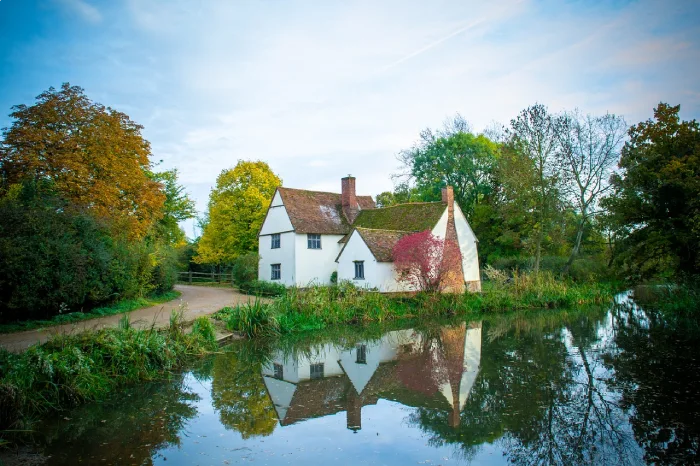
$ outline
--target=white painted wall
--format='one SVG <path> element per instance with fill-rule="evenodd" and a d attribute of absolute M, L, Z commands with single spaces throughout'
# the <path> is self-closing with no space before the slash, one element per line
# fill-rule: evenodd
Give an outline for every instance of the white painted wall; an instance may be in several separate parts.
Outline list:
<path fill-rule="evenodd" d="M 321 235 L 321 249 L 308 249 L 307 234 L 295 234 L 295 281 L 297 286 L 304 287 L 314 284 L 330 284 L 330 278 L 332 273 L 337 270 L 337 264 L 335 261 L 342 247 L 338 242 L 344 235 Z"/>
<path fill-rule="evenodd" d="M 274 196 L 261 229 L 260 235 L 266 235 L 274 233 L 288 232 L 294 230 L 284 205 L 280 193 L 276 192 Z"/>
<path fill-rule="evenodd" d="M 272 282 L 292 286 L 296 284 L 295 261 L 295 236 L 292 225 L 279 192 L 276 192 L 274 196 L 262 227 L 259 238 L 259 263 L 258 280 L 271 281 L 271 264 L 281 264 L 281 279 Z M 271 249 L 271 237 L 272 233 L 280 233 L 280 249 Z"/>
<path fill-rule="evenodd" d="M 280 248 L 276 249 L 271 249 L 271 235 L 259 236 L 259 254 L 260 256 L 258 278 L 259 280 L 270 281 L 288 286 L 292 286 L 296 284 L 295 269 L 295 232 L 280 233 Z M 281 264 L 281 280 L 271 281 L 271 264 L 277 264 Z"/>
<path fill-rule="evenodd" d="M 477 250 L 477 240 L 466 218 L 458 204 L 455 202 L 455 213 L 454 213 L 457 236 L 462 256 L 462 263 L 465 281 L 476 281 L 480 280 L 479 264 Z"/>
<path fill-rule="evenodd" d="M 445 209 L 441 217 L 431 231 L 434 236 L 444 240 L 446 236 L 448 219 L 448 210 L 446 206 Z"/>
<path fill-rule="evenodd" d="M 347 280 L 362 288 L 375 288 L 382 292 L 391 292 L 412 291 L 412 288 L 396 281 L 396 277 L 392 263 L 378 262 L 375 258 L 358 232 L 355 230 L 350 237 L 344 250 L 338 262 L 338 281 Z M 364 261 L 364 280 L 355 280 L 355 276 L 354 261 Z"/>

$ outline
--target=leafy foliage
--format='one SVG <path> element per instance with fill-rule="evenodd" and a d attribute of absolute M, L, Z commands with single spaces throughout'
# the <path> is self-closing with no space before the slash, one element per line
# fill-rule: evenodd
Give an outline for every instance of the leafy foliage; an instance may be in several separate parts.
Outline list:
<path fill-rule="evenodd" d="M 240 161 L 233 169 L 225 170 L 218 176 L 216 186 L 210 194 L 208 218 L 198 245 L 198 255 L 194 258 L 198 263 L 217 264 L 229 264 L 239 255 L 257 251 L 258 243 L 257 235 L 275 191 L 282 183 L 265 162 Z"/>
<path fill-rule="evenodd" d="M 143 237 L 157 219 L 162 216 L 161 209 L 165 199 L 158 183 L 150 177 L 150 145 L 141 135 L 142 126 L 135 123 L 125 114 L 91 101 L 79 87 L 64 83 L 59 91 L 52 88 L 39 95 L 33 106 L 19 105 L 14 107 L 11 116 L 14 120 L 11 126 L 3 132 L 4 139 L 0 153 L 1 178 L 8 184 L 18 183 L 25 179 L 37 180 L 51 180 L 59 194 L 76 206 L 87 208 L 98 218 L 111 218 L 118 229 L 125 228 L 130 237 Z"/>
<path fill-rule="evenodd" d="M 461 256 L 457 245 L 452 246 L 449 242 L 433 235 L 430 230 L 404 236 L 397 242 L 393 250 L 393 266 L 399 280 L 409 285 L 412 289 L 425 292 L 440 291 L 450 282 L 449 277 L 458 267 L 461 271 Z"/>
<path fill-rule="evenodd" d="M 661 102 L 654 112 L 654 119 L 632 126 L 629 131 L 629 140 L 623 148 L 619 167 L 624 171 L 611 177 L 614 193 L 602 202 L 610 210 L 609 221 L 617 239 L 615 246 L 616 260 L 629 278 L 643 278 L 661 274 L 665 272 L 678 276 L 698 273 L 700 269 L 700 126 L 697 121 L 681 121 L 679 117 L 680 106 L 671 106 Z"/>

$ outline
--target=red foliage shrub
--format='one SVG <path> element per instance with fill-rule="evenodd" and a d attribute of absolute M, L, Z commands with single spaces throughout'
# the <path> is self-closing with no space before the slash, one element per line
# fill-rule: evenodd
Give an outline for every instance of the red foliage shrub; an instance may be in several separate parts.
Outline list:
<path fill-rule="evenodd" d="M 454 282 L 454 274 L 461 269 L 461 255 L 458 245 L 452 241 L 447 241 L 433 235 L 430 230 L 405 236 L 398 241 L 393 250 L 393 266 L 397 273 L 399 281 L 403 282 L 418 291 L 441 291 Z M 461 277 L 456 278 L 463 281 Z"/>

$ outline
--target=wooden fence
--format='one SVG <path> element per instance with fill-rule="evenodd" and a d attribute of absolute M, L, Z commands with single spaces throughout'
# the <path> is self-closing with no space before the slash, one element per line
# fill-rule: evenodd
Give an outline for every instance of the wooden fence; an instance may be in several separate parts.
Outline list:
<path fill-rule="evenodd" d="M 216 272 L 178 272 L 178 282 L 183 283 L 230 283 L 233 279 L 231 272 L 218 273 Z"/>

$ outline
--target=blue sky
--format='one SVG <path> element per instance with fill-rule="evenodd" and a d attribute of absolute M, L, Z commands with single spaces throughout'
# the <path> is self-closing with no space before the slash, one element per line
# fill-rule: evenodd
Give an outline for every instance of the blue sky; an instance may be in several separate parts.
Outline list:
<path fill-rule="evenodd" d="M 586 112 L 623 114 L 630 124 L 652 116 L 652 108 L 660 101 L 682 105 L 683 118 L 700 118 L 700 2 L 682 1 L 411 1 L 405 0 L 359 1 L 71 0 L 0 0 L 0 128 L 11 123 L 7 116 L 13 104 L 30 104 L 41 91 L 66 81 L 83 87 L 90 98 L 125 112 L 145 127 L 144 135 L 152 144 L 154 160 L 161 160 L 164 168 L 179 167 L 184 184 L 204 211 L 209 191 L 219 172 L 241 159 L 266 160 L 290 187 L 339 191 L 341 175 L 355 174 L 359 193 L 375 195 L 392 187 L 390 175 L 397 170 L 396 152 L 411 145 L 422 128 L 440 126 L 445 118 L 459 111 L 477 132 L 494 122 L 507 123 L 520 109 L 539 101 L 555 111 L 577 107 Z"/>

